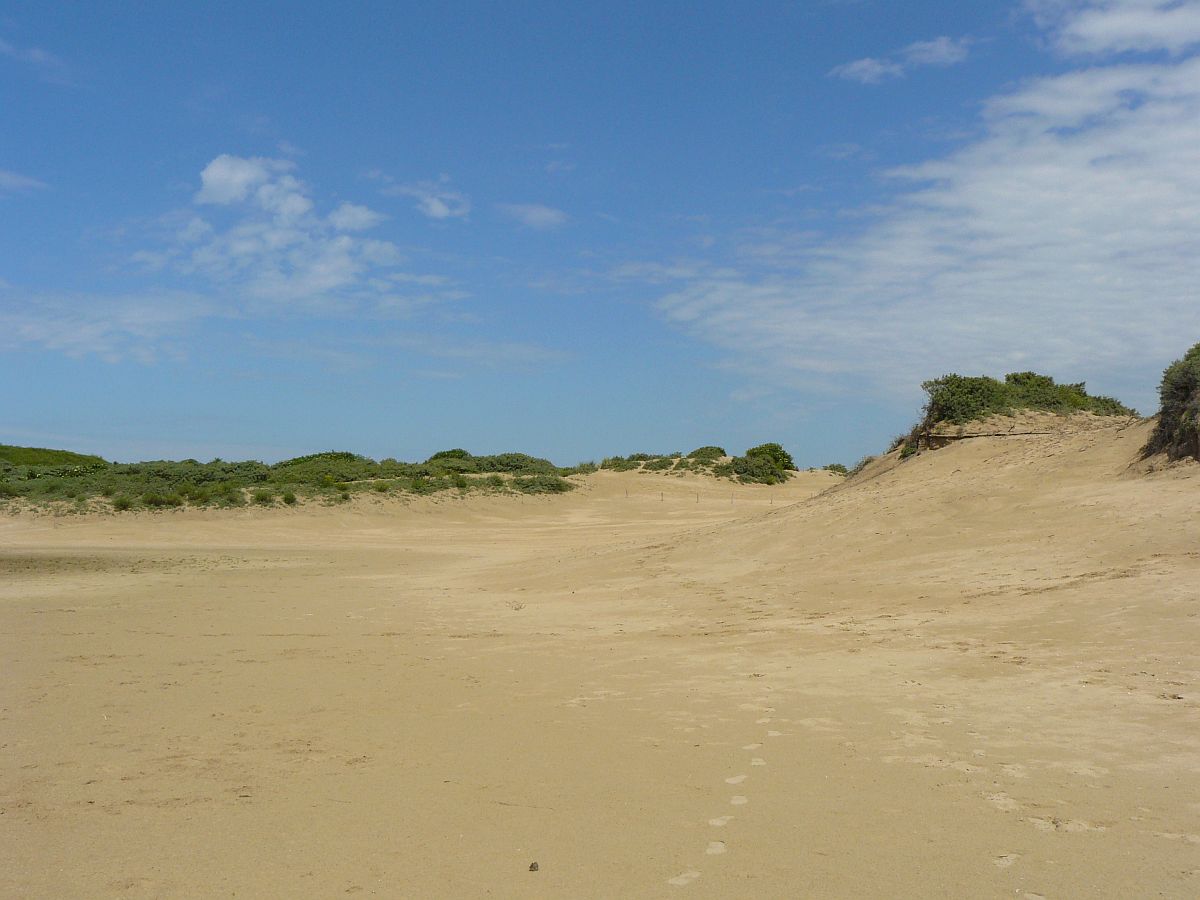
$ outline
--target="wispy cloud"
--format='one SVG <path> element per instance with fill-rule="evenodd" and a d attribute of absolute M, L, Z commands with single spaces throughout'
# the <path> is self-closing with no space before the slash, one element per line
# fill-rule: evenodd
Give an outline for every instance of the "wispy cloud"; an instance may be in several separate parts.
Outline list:
<path fill-rule="evenodd" d="M 1164 50 L 1176 55 L 1200 43 L 1200 3 L 1195 0 L 1026 0 L 1025 6 L 1042 26 L 1049 29 L 1057 47 L 1068 54 L 1100 54 L 1117 52 Z"/>
<path fill-rule="evenodd" d="M 450 187 L 450 178 L 444 174 L 435 180 L 426 180 L 409 183 L 398 183 L 391 177 L 375 171 L 371 176 L 386 183 L 382 191 L 384 195 L 409 197 L 416 200 L 415 209 L 427 217 L 436 220 L 444 220 L 468 217 L 471 207 L 469 198 L 461 192 Z"/>
<path fill-rule="evenodd" d="M 44 80 L 58 84 L 70 84 L 70 72 L 66 62 L 53 54 L 38 47 L 20 47 L 0 37 L 0 56 L 30 66 Z"/>
<path fill-rule="evenodd" d="M 830 76 L 858 82 L 864 84 L 878 84 L 890 79 L 903 77 L 905 70 L 903 66 L 891 60 L 872 58 L 868 57 L 852 61 L 835 67 L 829 72 Z"/>
<path fill-rule="evenodd" d="M 568 218 L 565 212 L 555 208 L 539 204 L 519 204 L 503 203 L 497 205 L 497 209 L 503 214 L 526 227 L 539 230 L 547 230 L 556 228 L 565 224 Z"/>
<path fill-rule="evenodd" d="M 1109 389 L 1149 406 L 1156 372 L 1200 332 L 1196 286 L 1200 281 L 1200 57 L 1163 62 L 1097 65 L 1029 82 L 985 104 L 981 138 L 946 156 L 886 173 L 900 192 L 848 238 L 784 232 L 730 240 L 733 247 L 696 274 L 683 271 L 658 306 L 668 320 L 729 352 L 732 362 L 778 383 L 797 386 L 821 379 L 867 384 L 876 395 L 947 371 L 994 372 L 1035 367 L 1074 378 L 1106 372 Z M 1103 45 L 1115 51 L 1164 30 L 1146 20 L 1149 4 L 1140 4 L 1122 39 L 1113 24 Z M 1093 9 L 1059 19 L 1061 34 L 1076 33 Z M 1176 46 L 1176 38 L 1162 36 L 1159 50 Z M 1169 20 L 1176 8 L 1159 5 Z"/>
<path fill-rule="evenodd" d="M 374 211 L 364 206 L 344 202 L 328 215 L 327 220 L 338 231 L 362 231 L 371 229 L 382 223 L 387 218 L 382 214 Z"/>
<path fill-rule="evenodd" d="M 929 66 L 946 67 L 964 62 L 969 55 L 970 39 L 941 36 L 931 40 L 912 43 L 893 54 L 881 58 L 867 57 L 837 66 L 828 72 L 830 76 L 872 85 L 903 77 L 914 68 Z"/>
<path fill-rule="evenodd" d="M 45 183 L 37 179 L 9 170 L 0 169 L 0 192 L 14 192 L 41 189 L 47 187 Z"/>
<path fill-rule="evenodd" d="M 0 350 L 15 350 L 31 345 L 77 357 L 96 356 L 110 362 L 130 358 L 149 363 L 163 357 L 178 357 L 184 354 L 177 337 L 196 322 L 212 314 L 212 303 L 202 296 L 180 291 L 167 291 L 106 297 L 74 294 L 31 294 L 11 288 L 0 291 Z"/>

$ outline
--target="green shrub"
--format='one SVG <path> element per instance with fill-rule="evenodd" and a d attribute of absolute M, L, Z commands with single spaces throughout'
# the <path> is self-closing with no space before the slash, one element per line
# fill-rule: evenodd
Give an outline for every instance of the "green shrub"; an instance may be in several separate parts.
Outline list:
<path fill-rule="evenodd" d="M 668 457 L 661 457 L 646 462 L 642 467 L 644 471 L 663 471 L 672 469 L 675 464 L 675 459 Z"/>
<path fill-rule="evenodd" d="M 471 487 L 470 480 L 463 474 L 459 473 L 451 476 L 451 482 L 455 488 L 461 491 L 466 491 Z"/>
<path fill-rule="evenodd" d="M 253 502 L 259 505 L 268 506 L 274 504 L 274 495 L 272 491 L 265 489 L 257 489 L 252 494 L 252 498 Z"/>
<path fill-rule="evenodd" d="M 714 462 L 728 455 L 724 448 L 713 445 L 709 445 L 694 449 L 686 456 L 690 459 L 706 461 L 707 462 Z"/>
<path fill-rule="evenodd" d="M 512 487 L 519 492 L 531 494 L 556 493 L 563 493 L 572 490 L 574 485 L 558 476 L 539 474 L 527 476 L 516 476 L 512 482 Z"/>
<path fill-rule="evenodd" d="M 117 495 L 112 500 L 113 509 L 119 511 L 127 511 L 131 509 L 133 505 L 132 499 L 123 495 Z"/>
<path fill-rule="evenodd" d="M 748 455 L 743 457 L 735 457 L 732 461 L 732 469 L 740 481 L 750 483 L 775 484 L 785 481 L 788 476 L 786 471 L 777 466 L 775 462 L 769 455 Z"/>
<path fill-rule="evenodd" d="M 96 455 L 81 454 L 69 451 L 8 445 L 0 444 L 0 459 L 15 465 L 28 466 L 79 467 L 107 466 L 106 461 Z"/>
<path fill-rule="evenodd" d="M 183 505 L 184 501 L 183 498 L 176 494 L 161 494 L 154 492 L 148 492 L 142 495 L 142 504 L 151 508 L 156 508 L 177 507 Z"/>
<path fill-rule="evenodd" d="M 601 463 L 601 469 L 616 471 L 618 472 L 639 469 L 641 465 L 639 461 L 629 458 L 618 456 L 604 458 Z"/>
<path fill-rule="evenodd" d="M 828 464 L 821 468 L 825 471 L 830 471 L 844 476 L 848 474 L 848 470 L 845 465 L 838 463 L 831 464 Z"/>
<path fill-rule="evenodd" d="M 373 490 L 379 493 L 387 493 L 390 489 L 390 485 L 386 482 L 378 481 L 373 484 Z"/>
<path fill-rule="evenodd" d="M 503 490 L 505 487 L 505 481 L 503 477 L 498 474 L 491 474 L 486 478 L 486 483 L 489 488 L 495 490 Z"/>
<path fill-rule="evenodd" d="M 796 470 L 796 466 L 790 454 L 785 451 L 779 443 L 767 443 L 747 449 L 745 456 L 749 458 L 753 457 L 767 459 L 777 470 L 784 471 Z"/>
<path fill-rule="evenodd" d="M 1156 426 L 1143 452 L 1146 456 L 1163 452 L 1172 460 L 1188 457 L 1200 459 L 1200 344 L 1196 344 L 1180 359 L 1165 368 L 1160 386 L 1160 409 Z"/>
<path fill-rule="evenodd" d="M 1058 384 L 1050 377 L 1031 372 L 1008 373 L 1003 383 L 989 376 L 969 377 L 951 374 L 923 383 L 922 387 L 929 398 L 925 408 L 924 426 L 928 427 L 942 422 L 961 424 L 995 414 L 1009 414 L 1018 410 L 1034 410 L 1064 413 L 1087 411 L 1102 415 L 1136 415 L 1134 411 L 1113 398 L 1088 394 L 1084 383 Z"/>
<path fill-rule="evenodd" d="M 290 506 L 297 504 L 297 496 L 293 491 L 289 490 L 284 492 L 281 496 L 284 503 Z"/>

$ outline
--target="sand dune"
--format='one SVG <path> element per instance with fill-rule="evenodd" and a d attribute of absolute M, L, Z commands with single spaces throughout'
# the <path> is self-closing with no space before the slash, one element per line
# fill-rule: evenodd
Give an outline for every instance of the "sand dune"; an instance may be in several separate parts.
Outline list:
<path fill-rule="evenodd" d="M 1133 464 L 1148 424 L 1041 417 L 1022 433 L 969 437 L 902 463 L 886 458 L 847 485 L 828 473 L 803 473 L 784 487 L 733 487 L 710 479 L 605 473 L 580 478 L 580 490 L 552 498 L 378 499 L 340 507 L 0 520 L 0 618 L 5 666 L 0 716 L 0 893 L 9 896 L 768 897 L 829 896 L 1200 896 L 1200 515 L 1200 466 L 1148 472 Z"/>

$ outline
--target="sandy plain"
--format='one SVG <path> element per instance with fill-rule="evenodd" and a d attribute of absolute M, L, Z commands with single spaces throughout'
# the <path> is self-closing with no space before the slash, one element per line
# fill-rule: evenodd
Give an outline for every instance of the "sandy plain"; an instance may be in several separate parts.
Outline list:
<path fill-rule="evenodd" d="M 803 473 L 786 486 L 750 488 L 700 478 L 598 473 L 565 497 L 368 500 L 345 507 L 0 519 L 0 895 L 27 897 L 1200 897 L 1200 466 L 1147 473 L 1131 466 L 1149 426 L 1089 420 L 958 442 L 901 464 L 887 458 L 855 485 L 825 473 Z"/>

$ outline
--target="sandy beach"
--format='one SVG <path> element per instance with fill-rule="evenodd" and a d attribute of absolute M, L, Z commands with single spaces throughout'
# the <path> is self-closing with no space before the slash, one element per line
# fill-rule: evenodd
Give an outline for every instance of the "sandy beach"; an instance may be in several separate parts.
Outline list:
<path fill-rule="evenodd" d="M 783 486 L 737 486 L 710 478 L 604 473 L 574 477 L 579 489 L 557 497 L 362 498 L 344 506 L 0 518 L 0 634 L 4 663 L 0 709 L 0 894 L 10 897 L 1111 897 L 1200 896 L 1200 465 L 1148 472 L 1134 463 L 1148 423 L 1045 417 L 1046 428 L 961 440 L 903 463 L 886 458 L 850 485 L 828 472 L 803 472 Z"/>

